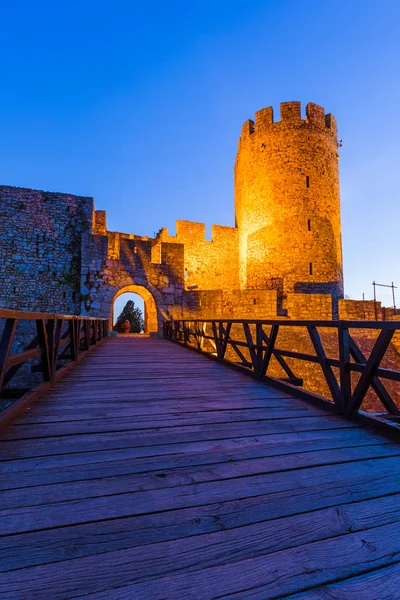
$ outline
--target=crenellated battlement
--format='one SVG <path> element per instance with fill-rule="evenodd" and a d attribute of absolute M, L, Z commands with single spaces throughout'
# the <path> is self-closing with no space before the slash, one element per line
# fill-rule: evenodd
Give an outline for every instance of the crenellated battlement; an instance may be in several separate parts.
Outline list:
<path fill-rule="evenodd" d="M 232 239 L 237 239 L 238 231 L 236 227 L 217 225 L 213 224 L 211 227 L 211 240 L 206 240 L 206 224 L 202 223 L 182 220 L 176 220 L 176 235 L 174 236 L 169 234 L 168 228 L 162 228 L 157 234 L 155 239 L 156 243 L 165 242 L 189 244 L 200 244 L 211 245 L 217 243 L 225 243 Z"/>
<path fill-rule="evenodd" d="M 274 112 L 273 107 L 267 107 L 260 110 L 255 113 L 255 121 L 250 119 L 245 122 L 242 128 L 242 138 L 261 132 L 271 131 L 276 127 L 285 127 L 289 126 L 299 127 L 304 126 L 308 128 L 311 126 L 319 130 L 325 131 L 335 139 L 337 138 L 337 131 L 336 120 L 331 113 L 325 114 L 324 108 L 311 102 L 306 105 L 304 118 L 302 118 L 301 111 L 301 103 L 297 101 L 285 102 L 280 104 L 280 119 L 274 120 Z"/>

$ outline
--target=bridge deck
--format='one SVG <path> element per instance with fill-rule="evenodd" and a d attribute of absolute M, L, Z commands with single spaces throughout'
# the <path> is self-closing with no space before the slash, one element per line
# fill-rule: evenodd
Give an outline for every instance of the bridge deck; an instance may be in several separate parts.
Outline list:
<path fill-rule="evenodd" d="M 69 598 L 151 600 L 200 599 L 337 598 L 341 600 L 399 598 L 400 558 L 400 446 L 364 427 L 319 409 L 164 340 L 128 338 L 107 341 L 1 434 L 2 492 L 0 499 L 0 598 L 54 600 Z"/>

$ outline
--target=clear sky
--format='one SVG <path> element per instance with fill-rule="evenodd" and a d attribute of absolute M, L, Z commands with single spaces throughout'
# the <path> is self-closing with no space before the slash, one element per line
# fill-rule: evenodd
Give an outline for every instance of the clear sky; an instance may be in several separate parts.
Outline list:
<path fill-rule="evenodd" d="M 396 0 L 206 0 L 164 1 L 114 0 L 2 0 L 0 8 L 0 184 L 21 186 L 93 196 L 97 208 L 107 210 L 109 229 L 151 236 L 164 225 L 174 232 L 176 218 L 205 222 L 233 225 L 233 168 L 241 125 L 259 109 L 271 105 L 278 111 L 280 101 L 316 102 L 336 116 L 343 145 L 340 161 L 345 281 L 346 293 L 353 298 L 372 297 L 372 280 L 400 285 L 400 197 L 398 181 L 400 145 L 400 2 Z"/>

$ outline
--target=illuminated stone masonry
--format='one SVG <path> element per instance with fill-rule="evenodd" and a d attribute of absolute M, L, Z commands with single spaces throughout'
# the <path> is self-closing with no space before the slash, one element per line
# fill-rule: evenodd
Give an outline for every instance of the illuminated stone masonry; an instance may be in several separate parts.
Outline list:
<path fill-rule="evenodd" d="M 247 121 L 242 130 L 235 167 L 235 227 L 212 225 L 212 241 L 205 240 L 205 224 L 177 220 L 175 237 L 162 228 L 154 238 L 107 231 L 105 211 L 95 211 L 92 198 L 11 187 L 0 187 L 0 306 L 5 308 L 103 316 L 111 316 L 115 297 L 124 291 L 135 291 L 143 296 L 146 307 L 147 327 L 150 332 L 158 332 L 163 318 L 331 318 L 339 313 L 363 316 L 366 311 L 353 302 L 346 310 L 343 288 L 339 188 L 336 123 L 332 115 L 324 115 L 324 108 L 309 103 L 302 119 L 300 102 L 281 103 L 281 118 L 274 123 L 272 107 L 257 111 L 255 121 Z"/>

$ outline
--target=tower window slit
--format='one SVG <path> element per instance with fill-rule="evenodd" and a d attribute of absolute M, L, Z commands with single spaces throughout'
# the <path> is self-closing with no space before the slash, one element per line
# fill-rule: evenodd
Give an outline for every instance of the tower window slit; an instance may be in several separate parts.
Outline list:
<path fill-rule="evenodd" d="M 308 219 L 308 231 L 311 231 L 311 219 Z"/>
<path fill-rule="evenodd" d="M 313 273 L 313 266 L 311 261 L 309 264 L 309 274 L 312 275 Z"/>
<path fill-rule="evenodd" d="M 306 179 L 306 187 L 309 188 L 310 186 L 310 178 L 307 174 Z"/>

